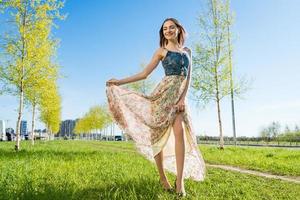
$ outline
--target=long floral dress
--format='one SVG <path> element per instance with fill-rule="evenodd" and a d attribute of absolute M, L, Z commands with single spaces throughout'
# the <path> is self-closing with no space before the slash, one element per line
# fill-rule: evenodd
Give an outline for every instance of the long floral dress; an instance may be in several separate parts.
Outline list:
<path fill-rule="evenodd" d="M 151 94 L 146 95 L 133 91 L 115 85 L 107 86 L 106 91 L 110 111 L 115 121 L 124 132 L 132 138 L 138 151 L 150 161 L 154 162 L 154 156 L 163 150 L 164 162 L 163 167 L 168 171 L 176 174 L 175 139 L 173 131 L 173 124 L 177 113 L 174 106 L 179 100 L 185 88 L 187 81 L 187 75 L 191 62 L 188 54 L 172 51 L 168 51 L 162 62 L 166 75 L 158 84 Z M 190 116 L 189 107 L 186 102 L 185 110 L 183 113 L 183 123 L 185 147 L 185 159 L 183 176 L 198 181 L 203 181 L 206 173 L 205 163 L 197 145 L 196 139 L 193 128 Z"/>

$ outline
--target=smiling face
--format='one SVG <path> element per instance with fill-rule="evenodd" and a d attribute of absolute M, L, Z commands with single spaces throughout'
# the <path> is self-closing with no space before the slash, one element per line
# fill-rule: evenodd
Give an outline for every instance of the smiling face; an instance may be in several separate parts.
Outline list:
<path fill-rule="evenodd" d="M 178 37 L 179 31 L 179 30 L 174 22 L 170 20 L 166 21 L 163 25 L 163 33 L 164 37 L 168 40 L 174 40 Z"/>
<path fill-rule="evenodd" d="M 165 47 L 168 43 L 170 41 L 174 43 L 174 42 L 178 42 L 179 46 L 183 46 L 183 45 L 185 41 L 185 37 L 186 33 L 185 30 L 181 24 L 174 18 L 168 18 L 164 20 L 159 31 L 160 43 L 159 41 L 160 47 Z"/>

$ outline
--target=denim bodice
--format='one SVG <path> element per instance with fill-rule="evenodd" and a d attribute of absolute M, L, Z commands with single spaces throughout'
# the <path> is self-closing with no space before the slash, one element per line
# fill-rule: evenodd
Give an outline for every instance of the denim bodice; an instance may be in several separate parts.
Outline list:
<path fill-rule="evenodd" d="M 171 75 L 183 75 L 186 77 L 188 73 L 189 62 L 189 58 L 187 54 L 187 52 L 180 53 L 180 52 L 171 51 L 167 50 L 167 54 L 166 55 L 162 61 L 162 65 L 164 69 L 165 73 L 166 76 Z"/>

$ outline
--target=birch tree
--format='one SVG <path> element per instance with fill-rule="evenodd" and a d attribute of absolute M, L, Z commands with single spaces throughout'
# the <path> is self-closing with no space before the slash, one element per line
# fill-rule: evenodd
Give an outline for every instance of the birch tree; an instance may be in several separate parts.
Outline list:
<path fill-rule="evenodd" d="M 59 10 L 63 5 L 62 1 L 48 0 L 43 1 L 39 0 L 34 1 L 28 0 L 11 0 L 9 1 L 0 1 L 0 10 L 4 10 L 10 18 L 9 20 L 11 30 L 9 30 L 9 34 L 5 34 L 3 39 L 4 43 L 3 47 L 4 57 L 1 61 L 0 66 L 0 81 L 5 87 L 7 92 L 18 97 L 18 113 L 16 129 L 16 143 L 15 148 L 17 152 L 20 148 L 20 126 L 24 108 L 24 96 L 29 88 L 32 88 L 36 83 L 36 75 L 40 68 L 45 66 L 39 64 L 41 55 L 44 51 L 38 51 L 42 43 L 39 37 L 41 37 L 44 32 L 38 33 L 36 31 L 43 23 L 40 22 L 51 19 L 49 23 L 53 26 L 52 20 L 56 18 L 61 18 Z M 46 14 L 46 18 L 42 19 L 41 13 Z"/>
<path fill-rule="evenodd" d="M 227 10 L 227 3 L 223 0 L 207 0 L 207 9 L 205 13 L 198 18 L 200 33 L 200 41 L 195 44 L 195 52 L 193 58 L 193 74 L 191 88 L 192 86 L 192 98 L 196 101 L 198 106 L 204 107 L 212 101 L 216 103 L 217 116 L 220 141 L 219 142 L 219 148 L 224 150 L 223 128 L 221 114 L 221 100 L 225 97 L 230 95 L 231 93 L 237 96 L 246 91 L 246 84 L 242 81 L 235 81 L 236 85 L 231 85 L 231 68 L 230 60 L 232 55 L 229 56 L 232 47 L 230 46 L 231 41 L 227 38 L 231 36 L 228 31 L 228 25 L 230 25 Z"/>

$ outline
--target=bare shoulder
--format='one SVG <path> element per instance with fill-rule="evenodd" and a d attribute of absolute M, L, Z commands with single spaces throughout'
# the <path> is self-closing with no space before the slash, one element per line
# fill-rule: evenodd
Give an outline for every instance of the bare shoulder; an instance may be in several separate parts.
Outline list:
<path fill-rule="evenodd" d="M 182 48 L 187 52 L 188 52 L 191 57 L 191 55 L 192 52 L 190 48 L 186 47 Z"/>
<path fill-rule="evenodd" d="M 162 48 L 164 47 L 161 47 L 157 48 L 154 54 L 155 56 L 161 60 L 165 57 L 166 53 L 166 49 Z"/>

